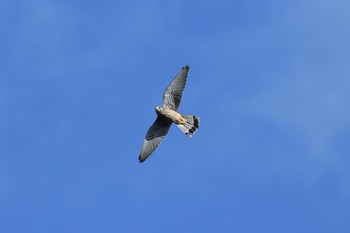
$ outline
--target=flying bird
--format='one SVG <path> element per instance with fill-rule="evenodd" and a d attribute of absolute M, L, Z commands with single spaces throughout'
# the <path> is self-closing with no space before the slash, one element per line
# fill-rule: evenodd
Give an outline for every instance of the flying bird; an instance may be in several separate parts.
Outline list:
<path fill-rule="evenodd" d="M 165 137 L 169 130 L 172 123 L 176 124 L 184 134 L 190 137 L 194 134 L 199 126 L 200 119 L 198 116 L 179 114 L 178 110 L 181 100 L 183 91 L 186 83 L 187 76 L 189 69 L 189 65 L 183 67 L 179 73 L 175 77 L 169 85 L 165 91 L 163 95 L 163 106 L 157 106 L 155 109 L 157 116 L 156 120 L 148 130 L 145 137 L 139 157 L 139 162 L 141 163 L 145 161 L 156 149 L 160 144 Z"/>

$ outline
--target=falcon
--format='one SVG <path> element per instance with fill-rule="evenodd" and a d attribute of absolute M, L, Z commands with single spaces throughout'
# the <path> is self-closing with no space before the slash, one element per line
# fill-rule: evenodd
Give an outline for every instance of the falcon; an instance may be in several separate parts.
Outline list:
<path fill-rule="evenodd" d="M 179 73 L 175 77 L 169 85 L 163 94 L 163 106 L 157 106 L 155 109 L 157 116 L 156 120 L 148 130 L 145 137 L 139 157 L 139 162 L 142 163 L 153 153 L 160 144 L 165 137 L 169 130 L 172 123 L 176 124 L 184 134 L 191 138 L 196 131 L 199 127 L 200 117 L 191 115 L 186 115 L 178 113 L 178 108 L 180 104 L 182 96 L 183 91 L 186 84 L 187 76 L 189 69 L 189 65 L 183 67 Z"/>

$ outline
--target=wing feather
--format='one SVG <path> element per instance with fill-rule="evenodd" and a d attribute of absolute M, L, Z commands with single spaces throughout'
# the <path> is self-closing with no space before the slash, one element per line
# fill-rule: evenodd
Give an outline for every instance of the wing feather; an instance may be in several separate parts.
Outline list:
<path fill-rule="evenodd" d="M 169 130 L 171 125 L 171 122 L 160 119 L 162 118 L 157 117 L 157 118 L 147 132 L 144 141 L 139 157 L 139 162 L 144 162 L 156 149 L 160 144 L 165 137 Z"/>
<path fill-rule="evenodd" d="M 189 70 L 189 66 L 188 65 L 184 67 L 181 70 L 175 77 L 169 85 L 165 91 L 163 95 L 163 106 L 171 109 L 177 111 L 178 108 L 180 104 L 183 91 L 186 84 L 187 76 Z"/>

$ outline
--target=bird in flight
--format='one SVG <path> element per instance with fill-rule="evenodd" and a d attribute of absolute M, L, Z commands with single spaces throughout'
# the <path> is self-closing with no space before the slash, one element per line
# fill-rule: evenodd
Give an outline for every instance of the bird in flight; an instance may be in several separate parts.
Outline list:
<path fill-rule="evenodd" d="M 191 137 L 199 127 L 200 120 L 198 116 L 179 114 L 178 109 L 186 82 L 187 76 L 189 69 L 189 65 L 183 67 L 179 73 L 175 77 L 169 85 L 165 91 L 163 95 L 163 106 L 157 106 L 155 109 L 157 116 L 156 120 L 148 130 L 145 137 L 139 157 L 139 162 L 142 163 L 153 153 L 160 144 L 165 137 L 169 130 L 172 123 L 175 123 L 185 135 Z"/>

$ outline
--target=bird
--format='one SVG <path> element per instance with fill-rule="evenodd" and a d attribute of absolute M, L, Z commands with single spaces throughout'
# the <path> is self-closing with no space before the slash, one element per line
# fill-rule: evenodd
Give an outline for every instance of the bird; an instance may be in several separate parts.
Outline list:
<path fill-rule="evenodd" d="M 186 84 L 187 77 L 190 66 L 186 65 L 180 71 L 174 78 L 168 86 L 163 94 L 163 102 L 162 106 L 156 106 L 155 111 L 157 115 L 156 119 L 147 132 L 140 152 L 139 158 L 139 162 L 143 163 L 158 147 L 167 134 L 172 124 L 175 123 L 182 132 L 186 135 L 191 138 L 196 131 L 199 127 L 200 119 L 198 116 L 191 115 L 187 115 L 178 113 L 178 109 L 181 101 L 183 91 Z"/>

